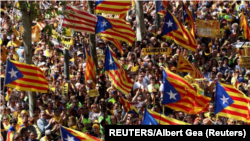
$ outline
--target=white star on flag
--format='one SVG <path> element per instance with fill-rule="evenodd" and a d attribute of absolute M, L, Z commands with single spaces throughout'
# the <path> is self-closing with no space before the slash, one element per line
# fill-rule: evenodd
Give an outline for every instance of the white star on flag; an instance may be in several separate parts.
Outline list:
<path fill-rule="evenodd" d="M 109 65 L 113 65 L 114 61 L 111 59 L 109 59 Z"/>
<path fill-rule="evenodd" d="M 173 23 L 169 20 L 166 24 L 167 24 L 169 28 L 169 25 L 171 27 Z"/>
<path fill-rule="evenodd" d="M 229 98 L 226 98 L 223 94 L 223 98 L 219 98 L 223 101 L 223 105 L 225 103 L 229 104 L 228 101 Z"/>
<path fill-rule="evenodd" d="M 152 125 L 151 121 L 150 123 L 149 121 L 149 125 Z"/>
<path fill-rule="evenodd" d="M 107 23 L 104 19 L 102 23 L 105 28 L 107 25 Z"/>
<path fill-rule="evenodd" d="M 66 139 L 65 137 L 65 140 L 72 141 L 74 141 L 74 137 L 70 137 L 68 134 Z"/>
<path fill-rule="evenodd" d="M 185 16 L 187 14 L 185 10 L 183 13 Z"/>
<path fill-rule="evenodd" d="M 11 74 L 11 78 L 14 77 L 18 77 L 16 75 L 18 71 L 14 71 L 12 67 L 12 70 L 9 72 L 7 73 Z"/>
<path fill-rule="evenodd" d="M 170 92 L 168 93 L 170 97 L 169 99 L 173 99 L 177 100 L 175 96 L 177 95 L 177 93 L 173 93 L 170 89 Z"/>

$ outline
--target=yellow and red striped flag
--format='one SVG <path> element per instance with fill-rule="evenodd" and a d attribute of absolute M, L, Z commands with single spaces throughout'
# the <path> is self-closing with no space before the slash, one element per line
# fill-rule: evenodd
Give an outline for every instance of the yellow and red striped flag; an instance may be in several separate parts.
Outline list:
<path fill-rule="evenodd" d="M 132 29 L 130 23 L 125 21 L 121 19 L 111 18 L 106 18 L 102 16 L 97 15 L 98 19 L 95 31 L 96 35 L 112 38 L 120 41 L 124 41 L 131 44 L 135 41 L 135 33 Z"/>
<path fill-rule="evenodd" d="M 11 125 L 7 132 L 7 134 L 6 141 L 13 141 L 14 139 L 14 135 L 16 131 L 17 130 L 13 127 Z"/>
<path fill-rule="evenodd" d="M 7 93 L 5 97 L 5 101 L 9 101 L 9 99 L 13 91 L 13 88 L 8 88 Z"/>
<path fill-rule="evenodd" d="M 133 86 L 133 82 L 131 80 L 127 75 L 124 69 L 121 67 L 119 62 L 115 54 L 110 47 L 107 47 L 105 57 L 105 63 L 104 68 L 105 72 L 109 77 L 111 82 L 115 87 L 118 90 L 124 94 L 127 95 L 131 92 Z"/>
<path fill-rule="evenodd" d="M 139 112 L 129 101 L 124 99 L 125 98 L 119 97 L 119 99 L 121 103 L 122 104 L 125 111 L 125 112 L 137 114 L 138 118 L 139 116 Z"/>
<path fill-rule="evenodd" d="M 216 85 L 215 104 L 215 108 L 214 113 L 217 115 L 225 117 L 232 118 L 236 120 L 240 120 L 246 122 L 250 122 L 250 98 L 248 97 L 243 93 L 232 86 L 230 85 L 224 84 L 217 82 Z"/>
<path fill-rule="evenodd" d="M 247 19 L 246 20 L 245 16 L 243 11 L 241 15 L 241 20 L 240 24 L 243 30 L 244 34 L 244 39 L 248 39 L 250 42 L 250 31 Z"/>
<path fill-rule="evenodd" d="M 91 34 L 95 34 L 95 28 L 97 23 L 97 19 L 96 15 L 91 14 L 86 11 L 74 6 L 66 6 L 66 11 L 65 9 L 66 16 L 64 17 L 62 26 L 64 27 L 68 27 L 75 31 L 90 33 Z"/>
<path fill-rule="evenodd" d="M 105 39 L 113 43 L 118 49 L 121 53 L 122 54 L 124 54 L 124 52 L 121 44 L 120 41 L 117 40 L 109 37 L 102 37 Z"/>
<path fill-rule="evenodd" d="M 101 139 L 95 137 L 85 133 L 79 131 L 64 127 L 65 126 L 60 126 L 61 136 L 63 141 L 67 141 L 65 140 L 70 141 L 101 141 Z"/>
<path fill-rule="evenodd" d="M 45 23 L 43 22 L 37 22 L 37 25 L 41 31 L 42 31 L 45 26 Z"/>
<path fill-rule="evenodd" d="M 13 88 L 19 91 L 32 91 L 36 92 L 47 93 L 48 87 L 48 83 L 41 69 L 34 65 L 27 64 L 18 62 L 17 61 L 7 60 L 7 64 L 5 80 L 5 86 Z"/>
<path fill-rule="evenodd" d="M 190 125 L 190 124 L 176 119 L 163 115 L 148 109 L 145 109 L 145 111 L 143 117 L 142 125 Z"/>
<path fill-rule="evenodd" d="M 115 1 L 104 0 L 100 1 L 96 1 L 95 4 L 95 13 L 106 13 L 110 14 L 119 15 L 127 12 L 129 9 L 131 5 L 131 1 Z"/>
<path fill-rule="evenodd" d="M 174 40 L 175 43 L 191 51 L 195 52 L 198 44 L 196 40 L 192 34 L 175 18 L 176 17 L 172 15 L 172 13 L 167 10 L 166 17 L 165 15 L 165 20 L 162 32 L 162 36 L 166 38 L 170 38 L 170 39 Z"/>
<path fill-rule="evenodd" d="M 183 15 L 184 23 L 187 22 L 188 22 L 188 23 L 192 36 L 195 37 L 195 28 L 194 19 L 192 14 L 189 10 L 186 5 L 183 4 Z"/>
<path fill-rule="evenodd" d="M 195 78 L 202 78 L 204 77 L 198 69 L 194 66 L 185 58 L 184 57 L 184 56 L 180 54 L 178 59 L 177 70 L 179 72 L 192 72 L 192 77 Z"/>
<path fill-rule="evenodd" d="M 36 25 L 32 27 L 32 42 L 38 42 L 40 39 L 40 30 L 38 25 Z"/>
<path fill-rule="evenodd" d="M 92 80 L 93 82 L 93 88 L 97 87 L 96 86 L 96 67 L 94 61 L 89 52 L 86 48 L 87 47 L 83 47 L 85 48 L 86 60 L 86 65 L 85 80 L 86 78 L 85 84 L 86 84 L 88 80 Z"/>
<path fill-rule="evenodd" d="M 166 69 L 163 69 L 163 105 L 172 109 L 176 111 L 182 111 L 189 114 L 198 114 L 207 111 L 208 109 L 211 98 L 198 94 L 197 92 L 192 85 L 188 83 L 185 79 L 178 75 Z"/>

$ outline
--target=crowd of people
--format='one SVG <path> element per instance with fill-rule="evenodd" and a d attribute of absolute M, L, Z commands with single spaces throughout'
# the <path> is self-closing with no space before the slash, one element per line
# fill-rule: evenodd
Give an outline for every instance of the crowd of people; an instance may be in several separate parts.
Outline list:
<path fill-rule="evenodd" d="M 60 126 L 64 126 L 103 139 L 105 138 L 105 125 L 141 125 L 143 119 L 139 116 L 133 113 L 126 113 L 119 100 L 120 96 L 131 102 L 138 103 L 136 106 L 141 116 L 146 108 L 173 118 L 195 125 L 247 125 L 248 123 L 230 118 L 218 116 L 214 114 L 214 98 L 215 90 L 211 85 L 216 81 L 233 85 L 247 96 L 250 97 L 250 69 L 239 67 L 239 54 L 233 44 L 236 42 L 244 42 L 243 34 L 243 30 L 240 26 L 241 12 L 244 11 L 245 17 L 250 20 L 250 6 L 249 1 L 188 1 L 184 2 L 178 1 L 169 1 L 168 8 L 178 20 L 182 21 L 182 4 L 185 4 L 190 10 L 194 10 L 196 19 L 205 20 L 220 20 L 221 37 L 217 38 L 206 38 L 195 36 L 198 43 L 196 52 L 191 52 L 172 41 L 161 37 L 161 32 L 162 28 L 157 28 L 156 23 L 156 9 L 154 1 L 143 1 L 143 7 L 145 31 L 141 41 L 135 41 L 132 45 L 122 42 L 123 55 L 112 43 L 100 37 L 96 37 L 96 47 L 98 55 L 104 55 L 108 44 L 115 53 L 121 65 L 129 77 L 134 83 L 133 87 L 129 95 L 125 95 L 118 90 L 111 83 L 110 78 L 104 73 L 104 58 L 98 57 L 98 67 L 99 72 L 96 82 L 96 88 L 92 85 L 95 80 L 85 80 L 86 63 L 83 46 L 89 46 L 89 34 L 78 32 L 74 39 L 74 44 L 70 49 L 69 66 L 64 66 L 64 59 L 63 51 L 55 47 L 52 42 L 52 37 L 41 31 L 39 41 L 32 43 L 33 54 L 32 61 L 44 72 L 49 84 L 47 93 L 42 93 L 36 92 L 36 107 L 34 107 L 34 114 L 30 117 L 29 108 L 29 99 L 27 91 L 18 91 L 14 89 L 11 93 L 10 97 L 6 100 L 8 89 L 3 83 L 5 78 L 6 64 L 7 59 L 24 62 L 24 44 L 21 29 L 22 24 L 20 10 L 13 7 L 19 7 L 18 2 L 10 1 L 6 2 L 1 2 L 1 15 L 0 19 L 1 29 L 1 110 L 0 118 L 1 126 L 1 140 L 5 140 L 8 138 L 7 133 L 10 130 L 15 132 L 14 136 L 14 140 L 45 141 L 61 141 Z M 163 95 L 162 82 L 162 72 L 163 68 L 168 69 L 173 72 L 182 76 L 200 92 L 199 94 L 211 97 L 209 110 L 203 113 L 197 115 L 193 115 L 163 107 L 162 102 Z M 50 24 L 53 29 L 57 31 L 59 23 L 59 15 L 58 11 L 62 8 L 59 1 L 38 1 L 40 8 L 41 16 L 46 24 Z M 180 54 L 184 55 L 194 66 L 200 70 L 204 78 L 196 79 L 192 78 L 189 73 L 181 73 L 177 71 L 178 57 Z M 142 54 L 141 50 L 148 47 L 171 48 L 171 54 L 164 54 L 146 55 Z M 127 14 L 126 20 L 130 23 L 136 34 L 137 20 L 136 22 L 135 6 L 131 6 Z M 73 5 L 81 8 L 87 10 L 87 1 L 71 1 Z M 99 96 L 92 97 L 87 92 L 92 89 L 98 89 Z M 64 67 L 69 67 L 70 82 L 64 76 Z M 69 83 L 67 95 L 64 92 L 64 84 Z M 54 7 L 53 11 L 46 13 L 47 8 L 52 5 Z M 107 14 L 102 15 L 111 17 L 115 15 Z M 165 17 L 161 17 L 161 26 L 164 18 Z"/>

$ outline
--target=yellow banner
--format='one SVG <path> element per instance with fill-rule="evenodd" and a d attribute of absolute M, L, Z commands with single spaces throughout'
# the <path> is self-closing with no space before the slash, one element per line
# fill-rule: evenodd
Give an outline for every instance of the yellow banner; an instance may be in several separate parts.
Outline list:
<path fill-rule="evenodd" d="M 105 55 L 97 55 L 98 60 L 103 59 L 105 59 Z"/>
<path fill-rule="evenodd" d="M 152 47 L 148 48 L 143 48 L 142 51 L 142 55 L 148 55 L 157 54 L 155 55 L 160 54 L 171 54 L 171 48 L 165 48 L 155 47 Z"/>
<path fill-rule="evenodd" d="M 90 89 L 92 90 L 88 90 L 87 92 L 89 95 L 89 97 L 94 97 L 99 96 L 99 91 L 98 93 L 97 89 Z"/>
<path fill-rule="evenodd" d="M 200 37 L 204 37 L 219 38 L 220 36 L 220 22 L 217 20 L 206 20 L 208 21 L 202 20 L 196 20 L 197 35 Z"/>
<path fill-rule="evenodd" d="M 241 57 L 240 60 L 240 64 L 239 62 L 240 67 L 244 67 L 242 68 L 249 67 L 250 65 L 250 57 Z"/>
<path fill-rule="evenodd" d="M 68 96 L 68 83 L 64 83 L 62 87 L 62 92 L 61 90 L 62 95 Z"/>

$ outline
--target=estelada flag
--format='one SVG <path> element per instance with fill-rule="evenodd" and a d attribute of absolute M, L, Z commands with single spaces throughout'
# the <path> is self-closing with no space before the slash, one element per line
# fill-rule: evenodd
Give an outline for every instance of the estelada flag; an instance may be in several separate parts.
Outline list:
<path fill-rule="evenodd" d="M 5 79 L 5 86 L 13 88 L 19 91 L 32 91 L 36 92 L 47 93 L 48 87 L 48 83 L 46 78 L 43 73 L 41 69 L 34 65 L 26 64 L 11 60 L 7 60 L 7 65 Z"/>

